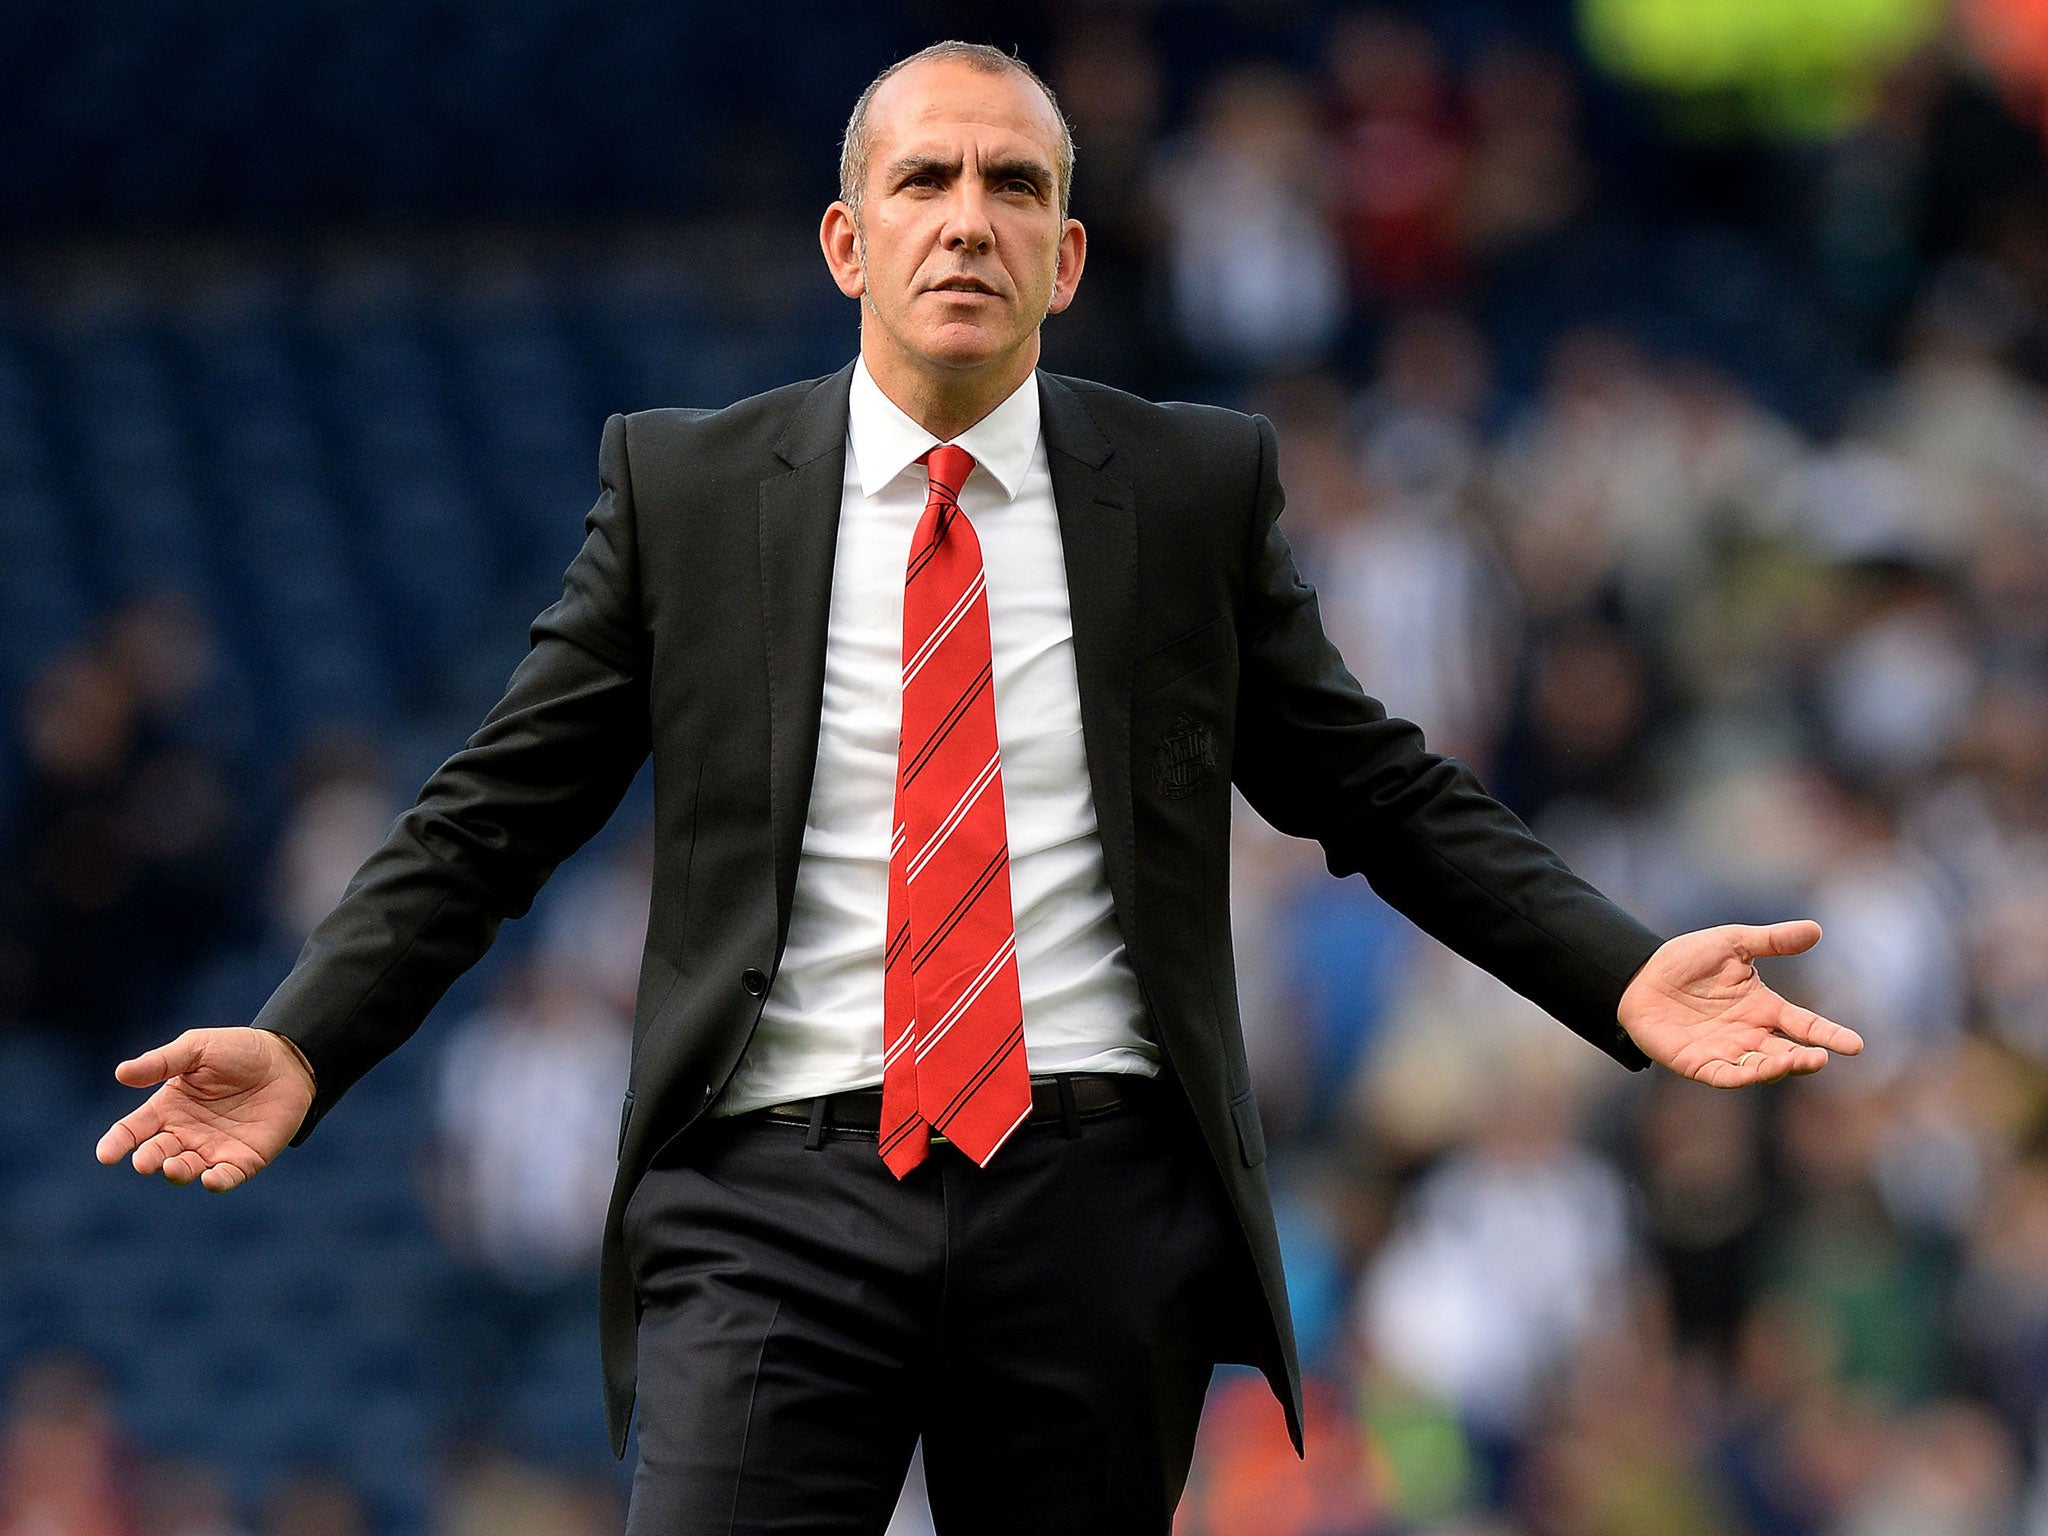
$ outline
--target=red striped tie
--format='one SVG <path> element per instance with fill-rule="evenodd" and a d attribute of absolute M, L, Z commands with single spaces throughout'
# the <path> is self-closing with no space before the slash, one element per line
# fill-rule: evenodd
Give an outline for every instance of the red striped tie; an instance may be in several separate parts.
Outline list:
<path fill-rule="evenodd" d="M 909 547 L 904 608 L 902 709 L 886 932 L 882 1158 L 900 1179 L 925 1160 L 933 1129 L 983 1165 L 1030 1112 L 1031 1096 L 1023 1039 L 984 572 L 979 541 L 956 501 L 974 462 L 965 449 L 944 444 L 927 452 L 928 500 Z"/>

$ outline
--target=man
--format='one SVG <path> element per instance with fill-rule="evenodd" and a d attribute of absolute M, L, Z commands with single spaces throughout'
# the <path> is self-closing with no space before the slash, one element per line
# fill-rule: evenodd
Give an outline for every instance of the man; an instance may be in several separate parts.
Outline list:
<path fill-rule="evenodd" d="M 1364 872 L 1396 906 L 1619 1058 L 1731 1087 L 1812 1071 L 1859 1039 L 1768 991 L 1750 960 L 1809 948 L 1814 924 L 1718 928 L 1661 943 L 1571 874 L 1470 778 L 1364 695 L 1329 646 L 1280 532 L 1275 440 L 1263 418 L 1145 401 L 1036 372 L 1040 322 L 1072 301 L 1087 243 L 1066 209 L 1073 150 L 1051 95 L 1027 68 L 996 51 L 943 43 L 885 72 L 856 105 L 821 243 L 835 282 L 862 306 L 857 364 L 716 412 L 655 411 L 608 421 L 588 536 L 500 704 L 397 824 L 251 1028 L 195 1031 L 116 1069 L 125 1084 L 164 1086 L 101 1139 L 99 1158 L 226 1190 L 258 1171 L 391 1048 L 613 809 L 644 756 L 654 756 L 657 871 L 600 1295 L 611 1432 L 621 1454 L 637 1385 L 642 1427 L 631 1531 L 880 1531 L 920 1435 L 936 1520 L 948 1533 L 1166 1531 L 1187 1470 L 1203 1390 L 1216 1359 L 1261 1363 L 1299 1440 L 1299 1385 L 1229 960 L 1226 848 L 1232 782 L 1269 821 L 1324 844 L 1333 873 Z"/>

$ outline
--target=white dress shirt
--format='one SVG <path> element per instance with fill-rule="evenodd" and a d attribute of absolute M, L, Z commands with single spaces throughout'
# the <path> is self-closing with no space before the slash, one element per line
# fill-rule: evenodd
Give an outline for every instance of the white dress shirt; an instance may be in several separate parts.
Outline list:
<path fill-rule="evenodd" d="M 928 494 L 922 455 L 939 442 L 885 396 L 861 361 L 855 365 L 850 391 L 847 456 L 833 572 L 818 750 L 785 950 L 750 1045 L 714 1111 L 725 1115 L 882 1082 L 883 960 L 901 697 L 903 598 L 909 546 Z M 1085 759 L 1066 572 L 1034 375 L 954 442 L 975 460 L 958 502 L 982 543 L 991 634 L 995 701 L 1028 1070 L 1158 1072 L 1160 1061 L 1112 908 Z"/>

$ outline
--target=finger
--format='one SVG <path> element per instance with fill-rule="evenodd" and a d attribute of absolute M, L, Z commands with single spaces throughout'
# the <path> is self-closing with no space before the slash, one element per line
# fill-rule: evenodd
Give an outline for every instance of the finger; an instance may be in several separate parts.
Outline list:
<path fill-rule="evenodd" d="M 222 1161 L 207 1168 L 201 1176 L 201 1183 L 206 1189 L 214 1191 L 226 1191 L 244 1182 L 249 1175 L 240 1166 Z"/>
<path fill-rule="evenodd" d="M 1793 1075 L 1803 1075 L 1819 1070 L 1828 1060 L 1827 1052 L 1818 1048 L 1801 1046 L 1781 1037 L 1766 1037 L 1760 1046 L 1743 1052 L 1735 1060 L 1715 1059 L 1704 1064 L 1697 1076 L 1698 1080 L 1718 1088 L 1732 1089 L 1771 1083 Z"/>
<path fill-rule="evenodd" d="M 147 1129 L 134 1123 L 137 1116 L 130 1115 L 106 1127 L 106 1133 L 92 1149 L 92 1155 L 110 1167 L 137 1149 L 147 1134 Z"/>
<path fill-rule="evenodd" d="M 163 1130 L 145 1140 L 136 1150 L 131 1161 L 137 1172 L 146 1175 L 157 1173 L 171 1157 L 186 1150 L 182 1139 L 173 1131 Z"/>
<path fill-rule="evenodd" d="M 1766 1054 L 1750 1064 L 1757 1074 L 1755 1081 L 1762 1083 L 1775 1082 L 1794 1075 L 1807 1075 L 1819 1070 L 1827 1064 L 1829 1057 L 1825 1050 L 1815 1047 L 1798 1045 L 1788 1040 L 1775 1039 L 1766 1041 Z"/>
<path fill-rule="evenodd" d="M 152 1101 L 114 1123 L 96 1144 L 95 1157 L 103 1165 L 112 1165 L 128 1155 L 162 1126 L 161 1118 Z"/>
<path fill-rule="evenodd" d="M 1717 1089 L 1735 1089 L 1755 1085 L 1762 1080 L 1763 1063 L 1760 1053 L 1749 1052 L 1733 1060 L 1718 1058 L 1707 1061 L 1695 1075 L 1697 1080 Z"/>
<path fill-rule="evenodd" d="M 1843 1055 L 1859 1054 L 1865 1044 L 1859 1034 L 1804 1007 L 1786 1003 L 1772 1027 L 1796 1041 Z"/>
<path fill-rule="evenodd" d="M 1787 956 L 1805 952 L 1819 942 L 1822 932 L 1819 923 L 1809 920 L 1792 920 L 1763 926 L 1731 925 L 1730 939 L 1741 950 L 1751 957 Z"/>
<path fill-rule="evenodd" d="M 196 1031 L 187 1031 L 173 1041 L 118 1064 L 114 1070 L 117 1080 L 129 1087 L 147 1087 L 192 1070 L 199 1065 L 202 1053 L 201 1041 Z"/>
<path fill-rule="evenodd" d="M 190 1183 L 199 1178 L 207 1166 L 206 1160 L 194 1151 L 187 1150 L 175 1154 L 165 1159 L 161 1170 L 165 1178 L 171 1183 L 182 1186 Z"/>

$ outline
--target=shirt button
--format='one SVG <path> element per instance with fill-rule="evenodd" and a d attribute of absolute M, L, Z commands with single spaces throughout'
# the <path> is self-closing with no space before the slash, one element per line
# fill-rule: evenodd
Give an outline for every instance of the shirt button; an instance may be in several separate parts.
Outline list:
<path fill-rule="evenodd" d="M 758 968 L 749 967 L 743 973 L 741 978 L 742 986 L 749 995 L 758 998 L 765 994 L 768 984 L 768 977 Z"/>

